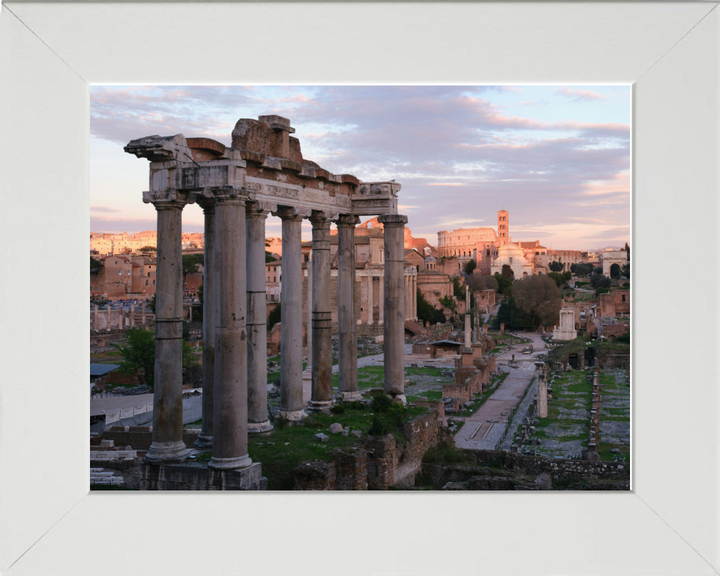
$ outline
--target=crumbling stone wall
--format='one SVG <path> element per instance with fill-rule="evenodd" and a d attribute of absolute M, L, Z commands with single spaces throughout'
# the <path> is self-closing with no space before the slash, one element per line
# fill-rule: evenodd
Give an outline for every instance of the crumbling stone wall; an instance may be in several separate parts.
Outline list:
<path fill-rule="evenodd" d="M 466 490 L 538 490 L 559 489 L 630 490 L 630 469 L 627 463 L 542 458 L 500 451 L 480 450 L 462 450 L 463 462 L 448 464 L 426 461 L 422 469 L 423 479 L 429 479 L 435 489 Z"/>
<path fill-rule="evenodd" d="M 403 434 L 406 440 L 399 445 L 391 433 L 382 437 L 368 437 L 360 447 L 348 452 L 337 450 L 331 462 L 303 462 L 293 470 L 294 490 L 386 490 L 393 486 L 404 487 L 413 486 L 417 473 L 421 470 L 423 457 L 428 450 L 442 441 L 451 441 L 452 437 L 446 430 L 444 416 L 437 408 L 437 403 L 433 403 L 435 409 L 412 420 L 404 425 Z"/>

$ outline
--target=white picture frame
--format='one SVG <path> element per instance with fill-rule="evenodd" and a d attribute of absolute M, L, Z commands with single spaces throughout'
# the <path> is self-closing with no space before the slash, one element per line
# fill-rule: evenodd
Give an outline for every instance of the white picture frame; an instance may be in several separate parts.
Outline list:
<path fill-rule="evenodd" d="M 720 13 L 716 2 L 568 3 L 282 3 L 15 3 L 4 4 L 0 13 L 0 325 L 2 329 L 0 360 L 0 571 L 13 576 L 47 574 L 316 574 L 426 576 L 457 574 L 546 575 L 711 575 L 720 571 L 718 485 L 717 294 L 717 259 Z M 285 493 L 89 493 L 88 379 L 89 83 L 487 84 L 540 83 L 630 83 L 634 85 L 632 282 L 633 490 L 629 493 L 514 492 L 311 494 Z"/>

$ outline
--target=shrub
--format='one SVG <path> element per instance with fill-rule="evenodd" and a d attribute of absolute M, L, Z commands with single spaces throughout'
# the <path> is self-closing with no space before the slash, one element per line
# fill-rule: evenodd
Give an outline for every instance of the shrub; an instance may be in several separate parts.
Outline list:
<path fill-rule="evenodd" d="M 330 410 L 332 414 L 336 414 L 336 415 L 345 413 L 345 409 L 343 405 L 341 404 L 334 404 L 336 405 L 332 406 Z"/>
<path fill-rule="evenodd" d="M 387 413 L 393 404 L 392 399 L 387 395 L 383 393 L 375 395 L 372 399 L 371 405 L 371 409 L 376 413 Z"/>

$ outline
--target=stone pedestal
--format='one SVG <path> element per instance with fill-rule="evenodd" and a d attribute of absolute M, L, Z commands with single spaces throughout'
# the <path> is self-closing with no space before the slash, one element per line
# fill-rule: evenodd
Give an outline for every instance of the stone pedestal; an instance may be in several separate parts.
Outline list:
<path fill-rule="evenodd" d="M 301 232 L 302 216 L 296 208 L 280 207 L 276 213 L 282 220 L 282 287 L 281 296 L 282 310 L 281 333 L 281 397 L 280 416 L 291 421 L 300 421 L 305 417 L 302 384 L 302 360 L 303 356 L 302 335 L 302 269 Z"/>
<path fill-rule="evenodd" d="M 247 451 L 248 413 L 247 382 L 248 374 L 246 317 L 247 313 L 246 254 L 246 222 L 245 199 L 235 188 L 219 191 L 215 196 L 216 230 L 217 308 L 216 327 L 215 386 L 213 456 L 208 466 L 213 469 L 235 469 L 247 467 L 252 463 Z"/>
<path fill-rule="evenodd" d="M 153 430 L 152 443 L 144 460 L 149 463 L 158 464 L 184 461 L 190 453 L 182 439 L 182 308 L 183 286 L 182 279 L 181 234 L 182 210 L 186 202 L 185 196 L 175 191 L 159 194 L 146 193 L 144 201 L 153 203 L 157 211 L 157 224 L 158 242 L 157 246 L 155 350 L 153 411 Z M 108 330 L 110 325 L 108 316 Z"/>
<path fill-rule="evenodd" d="M 405 402 L 404 381 L 404 358 L 405 354 L 404 331 L 405 292 L 404 287 L 404 228 L 407 221 L 407 216 L 401 215 L 383 215 L 378 218 L 378 222 L 384 224 L 385 282 L 384 305 L 385 309 L 384 320 L 384 391 L 393 398 Z"/>
<path fill-rule="evenodd" d="M 262 468 L 260 463 L 253 463 L 243 469 L 215 470 L 199 463 L 187 463 L 185 464 L 154 465 L 142 464 L 141 471 L 140 490 L 171 490 L 175 491 L 220 490 L 226 491 L 233 490 L 265 490 L 267 485 L 267 478 L 262 477 Z"/>
<path fill-rule="evenodd" d="M 266 302 L 265 249 L 265 221 L 270 211 L 268 207 L 254 201 L 247 204 L 246 213 L 247 274 L 247 334 L 248 392 L 248 434 L 268 433 L 273 427 L 268 418 L 267 397 L 267 335 Z"/>
<path fill-rule="evenodd" d="M 471 348 L 472 344 L 471 339 L 471 318 L 469 313 L 465 314 L 464 338 L 464 344 L 465 348 Z"/>
<path fill-rule="evenodd" d="M 339 342 L 339 390 L 345 400 L 351 401 L 361 399 L 357 382 L 357 351 L 355 301 L 355 245 L 354 238 L 355 227 L 359 222 L 359 216 L 342 215 L 337 219 L 338 237 L 338 320 Z"/>
<path fill-rule="evenodd" d="M 312 272 L 312 327 L 311 334 L 312 380 L 311 399 L 308 405 L 308 411 L 327 411 L 332 405 L 332 344 L 331 333 L 332 323 L 331 300 L 330 261 L 330 220 L 320 213 L 313 213 L 310 219 L 313 227 L 312 232 L 313 259 Z"/>

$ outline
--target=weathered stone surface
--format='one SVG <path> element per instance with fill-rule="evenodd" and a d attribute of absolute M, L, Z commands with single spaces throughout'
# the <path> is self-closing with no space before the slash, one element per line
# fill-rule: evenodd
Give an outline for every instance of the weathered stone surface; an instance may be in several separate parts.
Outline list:
<path fill-rule="evenodd" d="M 314 435 L 314 437 L 315 439 L 321 442 L 327 442 L 329 438 L 330 437 L 323 433 L 318 433 Z"/>
<path fill-rule="evenodd" d="M 268 480 L 262 476 L 262 468 L 260 463 L 254 463 L 247 467 L 235 470 L 213 470 L 199 463 L 171 464 L 159 466 L 143 463 L 141 472 L 140 488 L 144 490 L 265 490 Z"/>
<path fill-rule="evenodd" d="M 342 432 L 343 428 L 341 424 L 339 423 L 334 423 L 332 424 L 331 424 L 329 429 L 332 434 L 337 434 Z"/>

